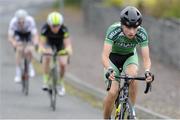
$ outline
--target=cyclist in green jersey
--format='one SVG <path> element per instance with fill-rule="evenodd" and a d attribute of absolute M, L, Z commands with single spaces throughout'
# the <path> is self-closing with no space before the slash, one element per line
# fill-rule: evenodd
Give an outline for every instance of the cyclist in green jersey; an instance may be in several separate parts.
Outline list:
<path fill-rule="evenodd" d="M 120 22 L 115 23 L 110 26 L 107 31 L 105 39 L 103 51 L 102 56 L 102 60 L 104 68 L 104 74 L 108 73 L 113 70 L 108 79 L 106 77 L 104 78 L 106 86 L 107 86 L 108 93 L 104 100 L 104 112 L 103 114 L 105 119 L 109 119 L 111 116 L 112 109 L 118 94 L 119 87 L 119 83 L 116 80 L 114 76 L 118 76 L 123 71 L 128 75 L 133 77 L 137 75 L 138 71 L 138 56 L 136 50 L 136 46 L 139 45 L 141 49 L 142 56 L 144 64 L 145 73 L 146 77 L 147 75 L 146 82 L 151 82 L 152 80 L 152 73 L 150 72 L 151 66 L 151 62 L 149 54 L 148 39 L 147 33 L 145 29 L 144 28 L 140 26 L 142 22 L 142 16 L 138 9 L 134 7 L 130 6 L 128 6 L 121 11 L 120 18 Z M 130 85 L 130 98 L 133 105 L 135 104 L 137 93 L 137 81 L 133 80 Z"/>

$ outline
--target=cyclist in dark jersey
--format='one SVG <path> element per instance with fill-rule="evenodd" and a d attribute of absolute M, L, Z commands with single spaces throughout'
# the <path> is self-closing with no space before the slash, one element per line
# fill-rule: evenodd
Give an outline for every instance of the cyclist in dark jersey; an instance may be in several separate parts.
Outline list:
<path fill-rule="evenodd" d="M 70 55 L 72 54 L 72 50 L 71 43 L 69 36 L 69 33 L 67 28 L 63 23 L 63 17 L 60 13 L 56 12 L 53 12 L 48 15 L 47 22 L 42 28 L 41 31 L 41 35 L 40 48 L 43 52 L 44 53 L 52 53 L 53 51 L 54 46 L 56 50 L 59 51 L 60 54 L 66 53 L 66 52 Z M 61 55 L 58 59 L 60 70 L 60 78 L 58 81 L 58 94 L 62 96 L 63 95 L 65 94 L 64 80 L 64 76 L 66 69 L 68 57 L 68 55 Z M 50 56 L 43 56 L 43 73 L 44 71 L 43 80 L 43 90 L 47 90 L 48 85 L 47 84 L 49 77 L 49 73 L 48 75 L 49 70 L 49 66 L 51 58 Z"/>
<path fill-rule="evenodd" d="M 148 82 L 152 81 L 151 72 L 150 73 L 151 65 L 151 61 L 149 55 L 148 39 L 147 34 L 144 28 L 140 26 L 142 21 L 142 17 L 141 14 L 138 9 L 134 7 L 129 6 L 124 9 L 121 12 L 120 18 L 120 22 L 115 23 L 110 26 L 107 31 L 103 49 L 102 58 L 104 69 L 104 74 L 109 73 L 113 71 L 107 80 L 106 76 L 104 79 L 107 86 L 110 84 L 109 90 L 107 96 L 105 97 L 104 104 L 104 116 L 105 120 L 110 118 L 113 107 L 114 104 L 117 97 L 119 88 L 119 84 L 116 80 L 114 76 L 119 76 L 122 71 L 124 71 L 127 75 L 132 76 L 132 77 L 137 75 L 138 69 L 138 56 L 136 51 L 136 47 L 138 44 L 141 48 L 141 51 L 144 64 L 145 72 L 145 74 L 147 77 L 146 81 Z M 135 104 L 137 92 L 137 85 L 136 81 L 133 80 L 130 85 L 130 98 L 133 105 Z M 135 117 L 135 112 L 134 115 Z"/>

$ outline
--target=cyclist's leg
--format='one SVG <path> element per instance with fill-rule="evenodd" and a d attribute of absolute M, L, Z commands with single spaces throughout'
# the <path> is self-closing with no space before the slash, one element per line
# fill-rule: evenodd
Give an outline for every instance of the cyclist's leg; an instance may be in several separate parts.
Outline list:
<path fill-rule="evenodd" d="M 49 67 L 51 59 L 51 56 L 49 56 L 43 55 L 42 63 L 43 65 L 43 90 L 47 90 L 48 86 L 49 74 Z M 52 53 L 52 51 L 50 47 L 49 46 L 46 50 L 46 52 L 45 50 L 43 54 L 50 53 Z"/>
<path fill-rule="evenodd" d="M 136 76 L 138 72 L 138 57 L 136 51 L 135 54 L 126 60 L 125 65 L 124 63 L 123 69 L 127 75 L 132 76 Z M 136 103 L 137 91 L 137 81 L 133 80 L 133 82 L 132 80 L 129 88 L 129 94 L 133 109 L 134 109 L 135 101 Z M 135 113 L 133 113 L 134 115 L 135 117 Z"/>
<path fill-rule="evenodd" d="M 30 77 L 34 77 L 35 76 L 35 72 L 32 62 L 32 57 L 33 59 L 32 53 L 34 49 L 34 47 L 31 43 L 27 45 L 24 52 L 25 52 L 26 59 L 27 57 L 29 61 L 29 73 Z"/>
<path fill-rule="evenodd" d="M 58 57 L 58 59 L 60 70 L 60 79 L 64 79 L 65 71 L 66 73 L 67 64 L 68 56 L 67 55 L 63 55 L 63 56 Z"/>
<path fill-rule="evenodd" d="M 104 100 L 103 109 L 104 113 L 103 111 L 104 119 L 108 119 L 112 116 L 111 115 L 115 101 L 118 95 L 119 87 L 119 83 L 117 81 L 111 81 L 112 82 L 111 85 L 110 89 L 109 90 L 107 95 Z M 120 75 L 118 74 L 120 74 L 118 69 L 110 60 L 111 68 L 112 66 L 115 71 L 115 75 L 118 76 Z M 107 88 L 110 81 L 109 80 L 104 77 L 105 82 L 106 86 Z M 103 72 L 106 73 L 106 71 Z"/>
<path fill-rule="evenodd" d="M 16 62 L 16 75 L 14 81 L 16 82 L 20 82 L 21 80 L 21 70 L 20 65 L 22 57 L 23 49 L 22 42 L 17 40 L 16 43 L 17 41 L 17 45 L 15 49 L 16 49 L 15 53 L 16 55 L 15 54 L 16 60 L 15 58 Z"/>
<path fill-rule="evenodd" d="M 63 56 L 58 57 L 58 59 L 60 70 L 60 77 L 58 81 L 59 88 L 58 92 L 60 96 L 61 94 L 61 96 L 65 94 L 64 80 L 64 76 L 66 71 L 67 65 L 68 56 L 67 55 L 63 55 Z"/>

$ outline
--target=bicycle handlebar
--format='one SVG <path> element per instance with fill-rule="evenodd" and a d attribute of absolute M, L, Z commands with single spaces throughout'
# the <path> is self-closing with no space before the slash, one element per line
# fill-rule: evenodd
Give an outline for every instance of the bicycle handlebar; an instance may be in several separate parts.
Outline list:
<path fill-rule="evenodd" d="M 119 79 L 130 80 L 134 80 L 145 81 L 146 79 L 146 77 L 135 77 L 121 76 L 115 76 L 115 78 Z M 151 84 L 154 79 L 154 75 L 152 75 L 152 81 L 151 82 L 147 82 L 146 85 L 146 87 L 144 93 L 147 94 L 150 90 L 151 92 L 152 86 Z"/>
<path fill-rule="evenodd" d="M 116 76 L 114 77 L 118 79 L 130 80 L 137 79 L 135 80 L 145 81 L 146 77 L 134 77 L 122 76 Z"/>
<path fill-rule="evenodd" d="M 52 53 L 45 53 L 41 56 L 40 63 L 42 63 L 42 57 L 45 56 L 52 56 L 54 58 L 57 56 L 68 55 L 68 64 L 70 64 L 70 57 L 68 53 L 69 52 L 60 53 L 55 51 Z"/>

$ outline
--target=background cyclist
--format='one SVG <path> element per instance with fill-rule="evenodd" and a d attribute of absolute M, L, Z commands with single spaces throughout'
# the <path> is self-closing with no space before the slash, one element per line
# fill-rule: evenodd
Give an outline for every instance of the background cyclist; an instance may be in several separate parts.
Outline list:
<path fill-rule="evenodd" d="M 10 22 L 9 27 L 8 34 L 8 38 L 13 47 L 14 49 L 15 47 L 16 59 L 16 74 L 14 80 L 16 82 L 20 82 L 21 80 L 21 73 L 20 62 L 22 58 L 22 53 L 25 52 L 26 56 L 27 54 L 29 59 L 30 57 L 29 72 L 30 77 L 33 77 L 35 74 L 35 70 L 34 72 L 33 66 L 31 62 L 32 56 L 32 51 L 34 47 L 38 42 L 38 35 L 36 25 L 34 19 L 34 18 L 29 15 L 28 15 L 27 11 L 23 10 L 24 9 L 20 9 L 16 11 L 14 16 Z M 23 41 L 27 41 L 29 44 L 25 47 L 27 48 L 23 49 Z"/>
<path fill-rule="evenodd" d="M 42 27 L 41 32 L 40 48 L 43 52 L 44 53 L 52 53 L 52 47 L 56 47 L 60 54 L 65 53 L 67 52 L 69 55 L 72 54 L 71 39 L 70 41 L 69 33 L 67 28 L 63 23 L 63 17 L 60 13 L 56 12 L 53 12 L 49 14 L 47 18 L 47 23 Z M 65 94 L 64 79 L 64 77 L 67 65 L 68 56 L 67 54 L 65 55 L 60 55 L 62 56 L 58 57 L 58 61 L 60 69 L 60 77 L 59 77 L 57 89 L 58 89 L 58 94 L 62 96 Z M 48 85 L 49 73 L 49 66 L 51 58 L 51 56 L 43 56 L 43 90 L 47 90 L 48 89 Z"/>

